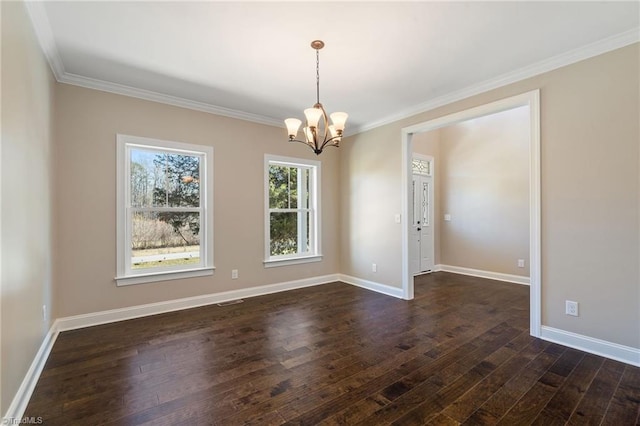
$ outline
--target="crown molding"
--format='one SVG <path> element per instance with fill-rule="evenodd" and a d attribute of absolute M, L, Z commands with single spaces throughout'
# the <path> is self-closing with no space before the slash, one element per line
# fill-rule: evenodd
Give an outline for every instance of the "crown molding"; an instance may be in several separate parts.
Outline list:
<path fill-rule="evenodd" d="M 58 82 L 107 92 L 141 99 L 209 113 L 222 116 L 278 127 L 284 127 L 283 121 L 270 117 L 250 113 L 174 96 L 120 84 L 69 73 L 65 73 L 58 80 Z"/>
<path fill-rule="evenodd" d="M 438 97 L 425 102 L 403 110 L 397 113 L 383 118 L 351 129 L 350 135 L 360 133 L 447 105 L 460 100 L 501 87 L 593 57 L 636 43 L 640 41 L 640 26 L 585 46 L 567 52 L 482 82 Z"/>
<path fill-rule="evenodd" d="M 284 127 L 283 121 L 275 118 L 232 109 L 179 97 L 111 82 L 78 75 L 66 72 L 54 38 L 45 8 L 44 2 L 25 1 L 25 5 L 37 38 L 57 82 L 73 85 L 146 100 L 204 112 L 227 117 L 278 127 Z"/>
<path fill-rule="evenodd" d="M 43 2 L 26 1 L 25 4 L 38 40 L 55 77 L 58 82 L 137 98 L 247 121 L 284 128 L 283 122 L 276 118 L 241 111 L 147 90 L 77 75 L 66 72 L 55 42 Z M 578 62 L 640 41 L 640 26 L 627 31 L 536 63 L 468 87 L 448 93 L 420 104 L 410 107 L 378 120 L 358 126 L 350 126 L 345 136 L 352 136 L 397 121 L 488 91 Z"/>

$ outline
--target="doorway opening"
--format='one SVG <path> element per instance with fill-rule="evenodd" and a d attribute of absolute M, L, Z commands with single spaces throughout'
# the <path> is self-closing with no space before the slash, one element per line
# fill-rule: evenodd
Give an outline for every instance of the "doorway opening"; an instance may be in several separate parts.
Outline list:
<path fill-rule="evenodd" d="M 530 321 L 530 334 L 539 338 L 541 321 L 540 295 L 541 281 L 541 247 L 540 224 L 541 207 L 540 202 L 540 97 L 539 89 L 529 92 L 435 119 L 402 129 L 402 216 L 406 218 L 402 231 L 403 260 L 402 269 L 402 281 L 403 299 L 414 299 L 414 284 L 415 256 L 411 257 L 416 250 L 414 239 L 417 227 L 413 220 L 414 194 L 413 158 L 412 139 L 413 135 L 438 129 L 474 119 L 524 106 L 528 107 L 529 119 L 529 246 Z"/>

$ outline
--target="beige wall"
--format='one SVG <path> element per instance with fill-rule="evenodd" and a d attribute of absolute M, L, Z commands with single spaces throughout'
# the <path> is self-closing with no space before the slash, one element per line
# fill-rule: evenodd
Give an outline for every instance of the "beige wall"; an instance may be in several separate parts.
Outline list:
<path fill-rule="evenodd" d="M 296 143 L 287 143 L 285 133 L 282 129 L 63 84 L 56 87 L 55 117 L 56 121 L 56 229 L 59 236 L 56 240 L 55 261 L 59 266 L 56 274 L 55 317 L 61 317 L 289 281 L 339 272 L 339 256 L 337 239 L 338 213 L 338 150 L 328 150 L 317 158 L 310 149 Z M 116 273 L 116 133 L 214 146 L 214 262 L 216 269 L 214 276 L 117 287 L 114 281 Z M 322 245 L 324 257 L 322 262 L 264 269 L 264 153 L 321 160 L 322 164 Z M 239 269 L 239 279 L 231 280 L 231 269 Z"/>
<path fill-rule="evenodd" d="M 340 176 L 341 222 L 340 226 L 341 260 L 341 272 L 354 277 L 393 286 L 401 287 L 399 270 L 402 260 L 400 242 L 401 225 L 395 223 L 394 215 L 400 212 L 400 186 L 399 175 L 401 159 L 399 144 L 395 143 L 399 135 L 390 125 L 375 130 L 376 137 L 370 139 L 357 136 L 348 138 L 341 143 Z M 372 272 L 372 263 L 377 263 L 377 272 Z"/>
<path fill-rule="evenodd" d="M 451 215 L 451 221 L 444 221 L 442 216 L 437 217 L 441 224 L 441 260 L 442 264 L 515 275 L 528 276 L 529 242 L 529 107 L 521 107 L 457 124 L 440 129 L 441 157 L 440 164 L 441 178 L 440 183 L 442 212 Z M 526 259 L 525 268 L 517 267 L 517 259 Z"/>
<path fill-rule="evenodd" d="M 542 324 L 632 347 L 640 348 L 640 278 L 639 263 L 640 229 L 639 104 L 639 43 L 589 59 L 347 138 L 342 145 L 346 147 L 341 160 L 341 181 L 350 193 L 343 193 L 341 216 L 343 233 L 342 272 L 401 288 L 401 227 L 393 222 L 393 214 L 401 211 L 401 128 L 539 88 L 541 92 L 542 258 Z M 563 313 L 566 298 L 580 302 L 580 317 L 569 317 Z M 367 263 L 379 258 L 379 274 L 372 274 Z M 367 233 L 372 211 L 376 220 L 375 232 Z M 356 246 L 350 232 L 363 238 Z M 373 185 L 364 182 L 385 182 Z"/>
<path fill-rule="evenodd" d="M 2 45 L 1 114 L 2 141 L 1 154 L 1 228 L 2 232 L 1 281 L 1 325 L 0 360 L 1 382 L 0 415 L 5 413 L 31 364 L 50 325 L 49 314 L 44 321 L 42 306 L 51 307 L 52 280 L 51 245 L 52 238 L 50 177 L 52 161 L 52 128 L 53 78 L 31 28 L 23 2 L 1 2 Z"/>

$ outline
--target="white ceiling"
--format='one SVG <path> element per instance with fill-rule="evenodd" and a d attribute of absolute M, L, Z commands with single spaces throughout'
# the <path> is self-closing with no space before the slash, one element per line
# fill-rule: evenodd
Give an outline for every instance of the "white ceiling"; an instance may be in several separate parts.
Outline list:
<path fill-rule="evenodd" d="M 323 39 L 327 45 L 320 53 L 320 99 L 328 112 L 345 111 L 350 115 L 347 125 L 350 134 L 439 105 L 639 41 L 640 2 L 268 2 L 85 2 L 28 2 L 28 7 L 37 34 L 58 81 L 111 91 L 280 126 L 282 119 L 292 116 L 302 118 L 302 110 L 315 104 L 315 52 L 309 45 L 313 39 Z"/>

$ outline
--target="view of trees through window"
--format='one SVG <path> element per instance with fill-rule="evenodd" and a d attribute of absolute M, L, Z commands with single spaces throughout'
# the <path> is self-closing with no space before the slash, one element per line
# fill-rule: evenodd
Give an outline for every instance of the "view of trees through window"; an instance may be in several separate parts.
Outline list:
<path fill-rule="evenodd" d="M 270 241 L 270 256 L 277 256 L 308 252 L 310 243 L 310 229 L 309 225 L 311 221 L 310 200 L 310 169 L 308 168 L 271 163 L 269 167 L 269 209 Z"/>
<path fill-rule="evenodd" d="M 180 265 L 198 264 L 200 260 L 200 172 L 201 160 L 199 156 L 140 149 L 130 149 L 130 197 L 131 227 L 131 268 L 136 269 Z"/>

